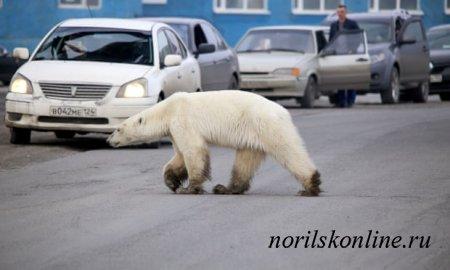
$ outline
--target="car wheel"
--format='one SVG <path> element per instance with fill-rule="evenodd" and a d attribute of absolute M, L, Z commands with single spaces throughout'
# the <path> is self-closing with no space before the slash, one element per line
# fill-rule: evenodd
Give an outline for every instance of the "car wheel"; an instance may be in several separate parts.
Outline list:
<path fill-rule="evenodd" d="M 11 128 L 10 131 L 10 143 L 15 144 L 26 144 L 30 143 L 31 135 L 31 130 L 29 129 L 15 128 Z"/>
<path fill-rule="evenodd" d="M 418 87 L 413 89 L 413 101 L 417 103 L 426 103 L 428 99 L 429 93 L 429 82 L 427 81 L 423 82 L 421 82 Z"/>
<path fill-rule="evenodd" d="M 237 79 L 233 74 L 228 88 L 228 89 L 232 90 L 236 90 L 239 89 L 239 84 Z"/>
<path fill-rule="evenodd" d="M 313 108 L 314 106 L 314 104 L 317 86 L 315 79 L 313 77 L 309 77 L 307 83 L 303 96 L 300 103 L 302 108 Z"/>
<path fill-rule="evenodd" d="M 74 137 L 76 133 L 72 131 L 56 131 L 54 132 L 56 137 L 60 139 L 69 139 Z"/>
<path fill-rule="evenodd" d="M 381 99 L 383 104 L 392 104 L 397 103 L 399 102 L 400 94 L 400 89 L 399 74 L 397 68 L 393 68 L 391 72 L 389 88 L 381 91 Z"/>
<path fill-rule="evenodd" d="M 439 94 L 441 101 L 450 101 L 450 93 L 441 93 Z"/>
<path fill-rule="evenodd" d="M 10 83 L 10 81 L 9 80 L 6 80 L 2 81 L 2 82 L 4 86 L 8 86 Z"/>

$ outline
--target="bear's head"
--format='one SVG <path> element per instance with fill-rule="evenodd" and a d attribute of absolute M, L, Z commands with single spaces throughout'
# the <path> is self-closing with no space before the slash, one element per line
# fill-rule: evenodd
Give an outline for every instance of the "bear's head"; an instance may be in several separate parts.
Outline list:
<path fill-rule="evenodd" d="M 124 146 L 140 144 L 148 142 L 149 138 L 148 137 L 148 131 L 144 122 L 144 117 L 140 114 L 131 117 L 126 120 L 108 137 L 107 141 L 111 146 L 116 148 Z"/>

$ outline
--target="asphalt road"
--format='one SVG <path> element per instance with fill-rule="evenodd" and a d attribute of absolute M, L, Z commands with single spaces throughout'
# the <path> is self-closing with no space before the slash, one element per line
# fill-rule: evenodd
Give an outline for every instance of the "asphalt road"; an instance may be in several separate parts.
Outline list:
<path fill-rule="evenodd" d="M 322 99 L 318 109 L 302 110 L 286 102 L 312 156 L 322 175 L 324 193 L 319 198 L 295 197 L 299 187 L 293 177 L 271 159 L 267 159 L 256 175 L 251 189 L 247 195 L 236 196 L 200 195 L 174 195 L 163 185 L 162 166 L 171 158 L 172 150 L 168 144 L 157 150 L 141 148 L 110 150 L 99 136 L 79 136 L 72 140 L 57 140 L 51 133 L 33 134 L 31 146 L 12 146 L 8 144 L 7 129 L 0 127 L 0 269 L 356 269 L 450 269 L 450 103 L 442 103 L 435 98 L 427 104 L 380 105 L 377 95 L 360 98 L 357 106 L 351 109 L 333 109 Z M 320 234 L 330 234 L 331 229 L 342 235 L 366 235 L 368 230 L 378 230 L 380 235 L 431 236 L 430 248 L 291 248 L 269 249 L 270 236 L 306 235 L 308 230 L 319 230 Z M 234 155 L 232 150 L 212 147 L 212 181 L 205 186 L 209 192 L 214 184 L 228 182 Z"/>

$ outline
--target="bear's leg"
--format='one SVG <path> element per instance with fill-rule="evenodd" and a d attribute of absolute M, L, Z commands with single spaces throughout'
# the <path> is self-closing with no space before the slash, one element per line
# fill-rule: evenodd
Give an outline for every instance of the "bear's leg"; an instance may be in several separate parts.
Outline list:
<path fill-rule="evenodd" d="M 319 186 L 321 183 L 320 179 L 320 175 L 310 158 L 306 150 L 302 145 L 294 144 L 285 144 L 281 145 L 278 145 L 271 150 L 270 153 L 279 163 L 293 174 L 300 184 L 302 184 L 305 190 L 299 191 L 299 195 L 306 196 L 318 196 L 321 191 Z"/>
<path fill-rule="evenodd" d="M 242 194 L 250 188 L 250 182 L 253 177 L 255 172 L 258 168 L 265 157 L 265 155 L 263 152 L 247 149 L 236 150 L 236 156 L 234 164 L 232 171 L 231 179 L 228 187 L 219 184 L 214 187 L 213 192 L 216 194 Z"/>
<path fill-rule="evenodd" d="M 183 154 L 184 159 L 188 175 L 189 184 L 187 188 L 183 187 L 179 187 L 176 191 L 176 193 L 181 194 L 198 194 L 205 193 L 202 186 L 205 181 L 210 178 L 210 161 L 209 152 L 205 144 L 204 147 L 195 148 L 188 152 Z"/>
<path fill-rule="evenodd" d="M 185 166 L 183 156 L 177 150 L 175 154 L 175 155 L 164 167 L 164 178 L 166 186 L 168 187 L 174 192 L 178 189 L 187 178 L 188 176 L 187 170 Z M 175 149 L 175 144 L 174 147 Z"/>

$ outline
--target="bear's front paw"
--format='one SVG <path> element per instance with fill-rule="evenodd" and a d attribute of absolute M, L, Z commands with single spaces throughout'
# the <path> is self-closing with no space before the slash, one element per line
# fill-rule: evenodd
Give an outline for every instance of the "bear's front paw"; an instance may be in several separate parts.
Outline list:
<path fill-rule="evenodd" d="M 314 188 L 306 190 L 302 190 L 298 192 L 298 195 L 308 197 L 318 196 L 321 191 L 318 187 L 316 188 Z"/>
<path fill-rule="evenodd" d="M 181 183 L 181 181 L 177 181 L 172 179 L 165 179 L 165 182 L 166 186 L 174 192 L 176 192 L 176 190 L 180 187 Z"/>
<path fill-rule="evenodd" d="M 202 187 L 192 186 L 190 186 L 186 188 L 185 187 L 181 187 L 176 190 L 176 193 L 179 194 L 201 194 L 205 193 L 205 192 Z"/>
<path fill-rule="evenodd" d="M 213 193 L 216 194 L 230 194 L 230 192 L 228 188 L 220 184 L 216 185 L 213 189 Z"/>

